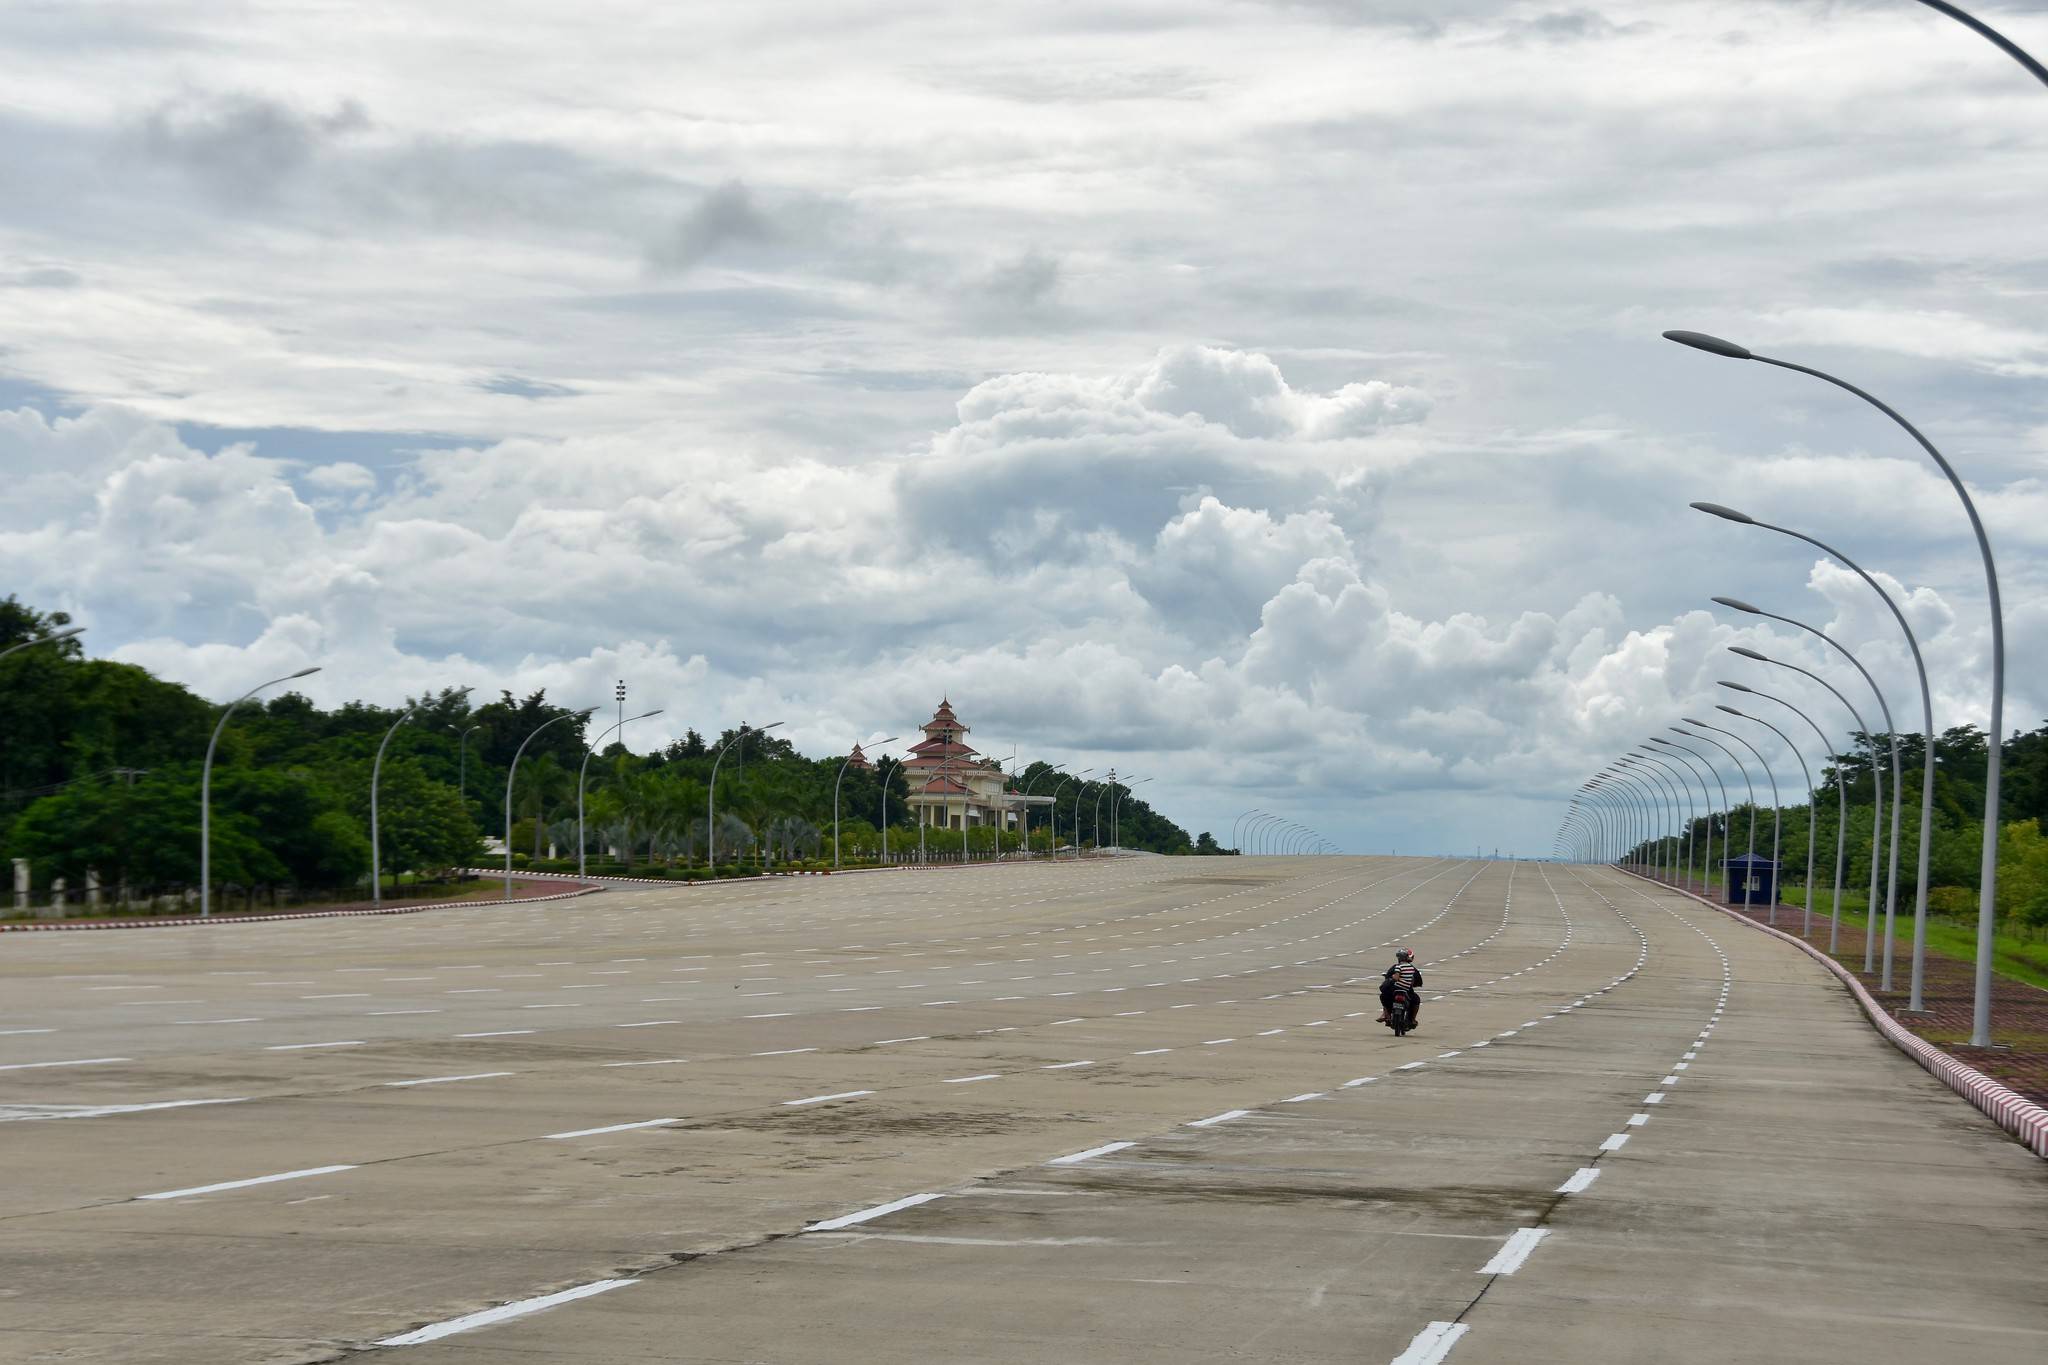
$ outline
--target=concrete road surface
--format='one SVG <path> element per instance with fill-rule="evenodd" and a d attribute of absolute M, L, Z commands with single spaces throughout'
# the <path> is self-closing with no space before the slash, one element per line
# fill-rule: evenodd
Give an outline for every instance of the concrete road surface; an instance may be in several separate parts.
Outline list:
<path fill-rule="evenodd" d="M 611 892 L 573 902 L 227 928 L 10 936 L 0 940 L 0 1361 L 242 1362 L 346 1359 L 362 1351 L 420 1362 L 1383 1361 L 2037 1361 L 2048 1358 L 2048 1176 L 2036 1160 L 1875 1037 L 1834 982 L 1796 951 L 1690 902 L 1601 869 L 1429 859 L 1142 859 Z M 1396 943 L 1413 947 L 1426 975 L 1423 1029 L 1400 1041 L 1374 1022 L 1376 982 Z"/>

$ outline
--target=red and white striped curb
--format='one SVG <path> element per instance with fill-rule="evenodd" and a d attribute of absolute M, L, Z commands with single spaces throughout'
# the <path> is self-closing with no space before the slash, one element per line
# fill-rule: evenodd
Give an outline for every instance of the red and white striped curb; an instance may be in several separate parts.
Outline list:
<path fill-rule="evenodd" d="M 1758 930 L 1802 949 L 1846 984 L 1881 1035 L 2041 1157 L 2048 1158 L 2048 1111 L 1996 1080 L 1958 1060 L 1901 1026 L 1869 992 L 1858 978 L 1838 962 L 1800 938 L 1754 920 L 1736 911 L 1695 893 L 1631 871 L 1627 874 L 1675 891 Z"/>
<path fill-rule="evenodd" d="M 587 886 L 564 892 L 505 900 L 475 900 L 350 909 L 287 911 L 261 915 L 227 914 L 206 917 L 190 916 L 100 921 L 0 923 L 0 932 L 43 932 L 215 926 L 330 918 L 407 914 L 454 908 L 488 908 L 563 900 L 600 892 L 603 887 Z"/>

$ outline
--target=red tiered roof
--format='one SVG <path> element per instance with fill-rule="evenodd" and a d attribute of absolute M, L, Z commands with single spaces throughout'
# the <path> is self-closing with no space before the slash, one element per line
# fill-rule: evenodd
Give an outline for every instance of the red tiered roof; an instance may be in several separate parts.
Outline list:
<path fill-rule="evenodd" d="M 861 770 L 873 770 L 874 765 L 865 755 L 861 746 L 857 743 L 853 748 L 847 763 L 853 768 Z"/>
<path fill-rule="evenodd" d="M 976 756 L 976 751 L 958 740 L 971 728 L 961 723 L 951 708 L 949 699 L 943 699 L 932 719 L 920 728 L 928 737 L 908 750 L 913 757 L 905 762 L 908 768 L 932 768 L 957 765 Z"/>

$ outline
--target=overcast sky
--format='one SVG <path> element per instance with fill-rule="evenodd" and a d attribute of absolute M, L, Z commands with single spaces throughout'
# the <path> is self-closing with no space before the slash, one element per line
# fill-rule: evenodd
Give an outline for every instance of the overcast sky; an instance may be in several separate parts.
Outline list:
<path fill-rule="evenodd" d="M 90 647 L 222 696 L 309 663 L 322 703 L 463 684 L 607 704 L 616 678 L 664 717 L 632 727 L 632 745 L 777 718 L 809 753 L 913 730 L 947 692 L 983 750 L 1153 776 L 1144 794 L 1194 832 L 1255 806 L 1295 817 L 1356 852 L 1473 847 L 1547 852 L 1566 795 L 1619 751 L 1712 702 L 1719 677 L 1774 687 L 1838 734 L 1848 718 L 1810 683 L 1723 652 L 1741 641 L 1822 668 L 1819 643 L 1742 624 L 1706 601 L 1730 593 L 1833 632 L 1872 666 L 1904 729 L 1919 723 L 1910 662 L 1874 595 L 1797 543 L 1686 510 L 1708 498 L 1808 531 L 1883 571 L 1925 640 L 1939 727 L 1987 719 L 1985 586 L 1957 499 L 1895 427 L 1818 381 L 1672 347 L 1660 329 L 1695 327 L 1850 376 L 1916 419 L 1968 475 L 2003 562 L 2012 727 L 2041 724 L 2048 693 L 2048 93 L 1983 40 L 1910 0 L 1676 0 L 1591 6 L 1470 0 L 1136 0 L 967 6 L 918 0 L 689 4 L 61 3 L 0 6 L 0 545 L 4 589 L 88 623 Z M 2048 55 L 2048 4 L 2016 0 L 1977 11 Z M 1798 769 L 1768 732 L 1749 726 L 1790 789 Z"/>

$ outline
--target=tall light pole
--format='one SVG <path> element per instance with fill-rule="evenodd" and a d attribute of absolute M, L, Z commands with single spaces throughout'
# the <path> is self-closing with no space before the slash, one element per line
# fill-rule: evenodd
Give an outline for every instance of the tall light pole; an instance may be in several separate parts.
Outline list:
<path fill-rule="evenodd" d="M 1105 794 L 1117 786 L 1117 771 L 1113 768 L 1109 771 L 1107 785 L 1098 784 L 1098 795 L 1094 807 L 1094 826 L 1098 857 L 1102 850 L 1100 824 L 1100 805 Z"/>
<path fill-rule="evenodd" d="M 1094 770 L 1088 768 L 1062 778 L 1052 793 L 1050 810 L 1052 847 L 1049 851 L 1049 859 L 1057 860 L 1057 808 L 1059 795 L 1068 782 L 1081 779 Z M 1077 804 L 1079 793 L 1077 788 Z"/>
<path fill-rule="evenodd" d="M 1234 818 L 1231 838 L 1233 851 L 1243 852 L 1238 840 L 1238 827 L 1240 823 L 1250 816 L 1262 813 L 1255 807 L 1239 814 Z"/>
<path fill-rule="evenodd" d="M 1743 646 L 1730 646 L 1730 652 L 1760 662 L 1771 664 L 1797 672 L 1819 684 L 1837 698 L 1849 712 L 1858 732 L 1862 735 L 1868 748 L 1873 780 L 1873 835 L 1863 971 L 1874 971 L 1874 928 L 1881 889 L 1883 786 L 1875 731 L 1868 726 L 1858 711 L 1842 692 L 1818 674 L 1787 661 L 1775 659 Z M 1830 953 L 1837 951 L 1836 935 L 1831 931 Z"/>
<path fill-rule="evenodd" d="M 900 771 L 904 760 L 884 755 L 876 763 L 881 792 L 881 839 L 882 863 L 885 868 L 889 865 L 888 840 L 888 832 L 889 828 L 887 806 L 889 797 L 889 778 L 883 770 L 885 764 L 894 761 Z"/>
<path fill-rule="evenodd" d="M 71 640 L 84 633 L 87 627 L 77 626 L 34 639 L 21 642 L 0 650 L 0 660 L 18 651 L 45 645 L 55 644 Z"/>
<path fill-rule="evenodd" d="M 1682 794 L 1686 814 L 1684 843 L 1685 849 L 1685 874 L 1680 886 L 1688 890 L 1694 880 L 1695 850 L 1694 827 L 1697 819 L 1691 801 L 1691 789 L 1677 767 L 1666 758 L 1643 750 L 1631 750 L 1626 761 L 1652 764 L 1662 772 L 1669 786 Z"/>
<path fill-rule="evenodd" d="M 849 752 L 847 758 L 842 764 L 835 779 L 833 806 L 833 835 L 834 853 L 833 866 L 836 871 L 840 866 L 840 786 L 853 754 Z M 889 738 L 871 742 L 878 745 L 895 742 L 898 737 Z M 857 744 L 856 749 L 863 747 Z"/>
<path fill-rule="evenodd" d="M 262 683 L 241 695 L 224 709 L 211 735 L 202 767 L 200 888 L 201 892 L 200 916 L 210 917 L 210 774 L 217 743 L 228 719 L 239 706 L 257 693 L 271 686 L 305 677 L 320 671 L 320 667 L 314 666 Z"/>
<path fill-rule="evenodd" d="M 1153 780 L 1150 776 L 1126 784 L 1112 802 L 1112 844 L 1121 850 L 1119 817 L 1120 803 L 1122 796 L 1131 794 L 1131 789 L 1138 785 L 1142 785 Z"/>
<path fill-rule="evenodd" d="M 1813 892 L 1812 879 L 1818 793 L 1813 786 L 1812 775 L 1796 745 L 1775 725 L 1725 704 L 1717 703 L 1717 709 L 1742 718 L 1751 720 L 1772 731 L 1786 746 L 1800 765 L 1808 793 L 1809 822 L 1807 863 L 1804 899 L 1809 911 Z M 1775 827 L 1773 861 L 1778 861 Z M 1774 921 L 1777 896 L 1773 896 L 1772 916 Z"/>
<path fill-rule="evenodd" d="M 520 744 L 508 769 L 505 794 L 504 813 L 505 868 L 504 873 L 504 900 L 512 900 L 512 854 L 511 835 L 513 800 L 513 788 L 517 767 L 525 749 L 537 735 L 554 724 L 572 718 L 580 721 L 593 714 L 597 708 L 593 706 L 572 712 L 565 712 L 544 722 L 525 737 Z M 538 824 L 541 812 L 537 801 L 535 819 Z"/>
<path fill-rule="evenodd" d="M 1716 355 L 1757 362 L 1802 373 L 1843 389 L 1881 411 L 1909 434 L 1941 469 L 1961 502 L 1976 539 L 1985 574 L 1991 630 L 1992 681 L 1980 877 L 1980 894 L 1971 1047 L 1989 1047 L 2000 824 L 2000 788 L 2002 771 L 2004 666 L 2005 656 L 2002 608 L 1993 554 L 1983 524 L 1962 480 L 1939 450 L 1901 414 L 1861 388 L 1821 370 L 1755 353 L 1734 343 L 1700 333 L 1677 331 L 1664 333 L 1667 338 Z M 2040 65 L 1995 33 L 1951 6 L 1937 6 L 1993 40 L 2039 76 Z"/>
<path fill-rule="evenodd" d="M 1713 601 L 1729 608 L 1779 621 L 1811 634 L 1833 648 L 1851 663 L 1864 678 L 1876 697 L 1885 720 L 1890 753 L 1893 790 L 1888 882 L 1884 912 L 1884 937 L 1882 951 L 1881 990 L 1892 990 L 1892 981 L 1903 782 L 1897 728 L 1884 693 L 1868 670 L 1847 647 L 1816 628 L 1788 617 L 1769 612 L 1739 599 L 1716 596 Z M 1875 917 L 1877 907 L 1873 904 L 1870 911 Z"/>
<path fill-rule="evenodd" d="M 2048 87 L 2048 68 L 1994 28 L 1945 0 L 1918 0 L 1923 4 L 1962 23 L 1998 47 Z"/>
<path fill-rule="evenodd" d="M 1028 830 L 1029 818 L 1029 807 L 1028 802 L 1020 803 L 1020 816 L 1023 838 L 1023 848 L 1027 861 L 1030 855 Z M 1065 763 L 1050 765 L 1039 772 L 1027 783 L 1022 794 L 1025 798 L 1029 797 L 1037 781 L 1052 773 L 1059 772 L 1064 769 Z M 1049 856 L 1051 851 L 1051 845 L 1049 840 Z"/>
<path fill-rule="evenodd" d="M 482 727 L 480 722 L 459 730 L 458 748 L 459 762 L 459 796 L 466 808 L 466 741 L 469 734 Z M 460 728 L 452 725 L 447 728 Z"/>
<path fill-rule="evenodd" d="M 1648 759 L 1632 751 L 1619 761 L 1631 771 L 1640 772 L 1652 778 L 1661 789 L 1663 798 L 1669 802 L 1674 824 L 1679 820 L 1679 787 L 1673 782 L 1662 761 Z M 1681 842 L 1675 834 L 1670 839 L 1670 853 L 1666 863 L 1672 880 L 1683 886 L 1677 871 L 1677 859 Z M 1690 873 L 1690 790 L 1685 793 L 1687 858 L 1686 881 Z"/>
<path fill-rule="evenodd" d="M 743 741 L 750 732 L 750 727 L 742 723 L 732 739 L 718 749 L 707 790 L 707 865 L 715 879 L 715 785 L 718 768 L 726 751 L 738 744 L 743 759 Z M 762 734 L 782 725 L 781 720 L 753 730 L 750 733 Z"/>
<path fill-rule="evenodd" d="M 387 731 L 376 752 L 370 787 L 370 839 L 372 846 L 372 877 L 373 907 L 381 907 L 381 852 L 379 802 L 379 787 L 382 760 L 387 747 L 401 726 L 406 723 L 419 708 L 417 703 L 405 710 Z M 465 687 L 455 694 L 456 699 L 466 698 L 473 689 Z"/>
<path fill-rule="evenodd" d="M 1670 731 L 1710 744 L 1728 756 L 1743 778 L 1749 797 L 1749 821 L 1746 848 L 1746 856 L 1753 858 L 1755 850 L 1755 822 L 1757 805 L 1753 782 L 1747 774 L 1746 766 L 1741 764 L 1739 756 L 1726 746 L 1708 736 L 1694 734 L 1677 726 L 1667 726 Z M 1729 814 L 1730 838 L 1724 841 L 1724 856 L 1727 842 L 1732 842 L 1732 808 Z M 1745 892 L 1745 905 L 1749 903 Z"/>
<path fill-rule="evenodd" d="M 1846 835 L 1846 784 L 1838 769 L 1834 783 L 1838 797 L 1838 822 L 1833 893 L 1833 918 L 1838 928 L 1843 875 Z M 1832 747 L 1824 731 L 1802 710 L 1781 698 L 1730 680 L 1717 680 L 1719 685 L 1735 691 L 1773 701 L 1791 711 L 1807 723 L 1821 743 L 1821 754 L 1825 760 L 1833 757 Z M 1809 891 L 1802 936 L 1811 937 L 1811 895 Z M 1811 847 L 1813 837 L 1810 823 L 1809 884 L 1811 876 Z"/>
<path fill-rule="evenodd" d="M 1924 752 L 1917 857 L 1917 886 L 1908 1010 L 1922 1013 L 1925 940 L 1933 807 L 1936 740 L 1931 709 L 1931 690 L 1918 640 L 1895 600 L 1870 573 L 1837 549 L 1799 531 L 1758 520 L 1736 510 L 1718 504 L 1695 502 L 1692 507 L 1738 524 L 1758 526 L 1810 544 L 1849 568 L 1884 602 L 1905 637 L 1915 665 L 1923 711 Z M 1899 793 L 1895 791 L 1895 813 Z M 1899 837 L 1895 823 L 1893 837 Z"/>
<path fill-rule="evenodd" d="M 1691 787 L 1685 780 L 1686 773 L 1699 783 L 1706 812 L 1704 819 L 1699 821 L 1705 828 L 1706 846 L 1704 858 L 1697 881 L 1702 895 L 1711 897 L 1711 888 L 1708 878 L 1711 866 L 1713 809 L 1712 793 L 1700 771 L 1692 762 L 1671 748 L 1646 748 L 1632 751 L 1642 756 L 1665 762 L 1686 794 L 1688 811 L 1691 812 L 1690 795 Z M 1693 835 L 1689 819 L 1688 838 L 1688 867 L 1691 868 Z"/>
<path fill-rule="evenodd" d="M 1082 856 L 1078 810 L 1080 802 L 1088 785 L 1100 785 L 1100 782 L 1092 782 L 1083 780 L 1078 787 L 1073 807 L 1072 825 L 1076 859 L 1077 863 Z"/>
<path fill-rule="evenodd" d="M 577 796 L 578 844 L 579 879 L 587 874 L 585 822 L 585 785 L 588 764 L 597 751 L 598 743 L 614 731 L 623 732 L 623 725 L 629 721 L 621 713 L 621 719 L 586 745 L 586 752 L 579 767 Z M 629 718 L 635 720 L 650 718 L 663 713 L 661 708 Z M 618 695 L 623 702 L 624 688 L 621 682 Z"/>
<path fill-rule="evenodd" d="M 1778 897 L 1779 853 L 1781 842 L 1781 803 L 1774 775 L 1760 752 L 1748 739 L 1736 732 L 1688 716 L 1685 722 L 1732 737 L 1750 751 L 1766 775 L 1774 801 L 1772 856 L 1772 900 L 1769 912 L 1769 922 L 1775 924 L 1775 909 Z M 1750 903 L 1746 895 L 1745 906 Z"/>
<path fill-rule="evenodd" d="M 1726 813 L 1723 838 L 1723 859 L 1725 864 L 1729 856 L 1729 846 L 1732 840 L 1732 806 L 1720 774 L 1708 757 L 1697 750 L 1657 736 L 1651 736 L 1647 742 L 1660 747 L 1658 751 L 1670 750 L 1685 754 L 1698 760 L 1703 769 L 1714 777 L 1716 789 L 1721 792 L 1723 809 Z M 1708 898 L 1712 900 L 1712 885 L 1711 880 L 1713 807 L 1710 799 L 1708 803 L 1708 832 L 1704 871 Z M 1724 900 L 1726 888 L 1726 879 L 1724 874 Z"/>

